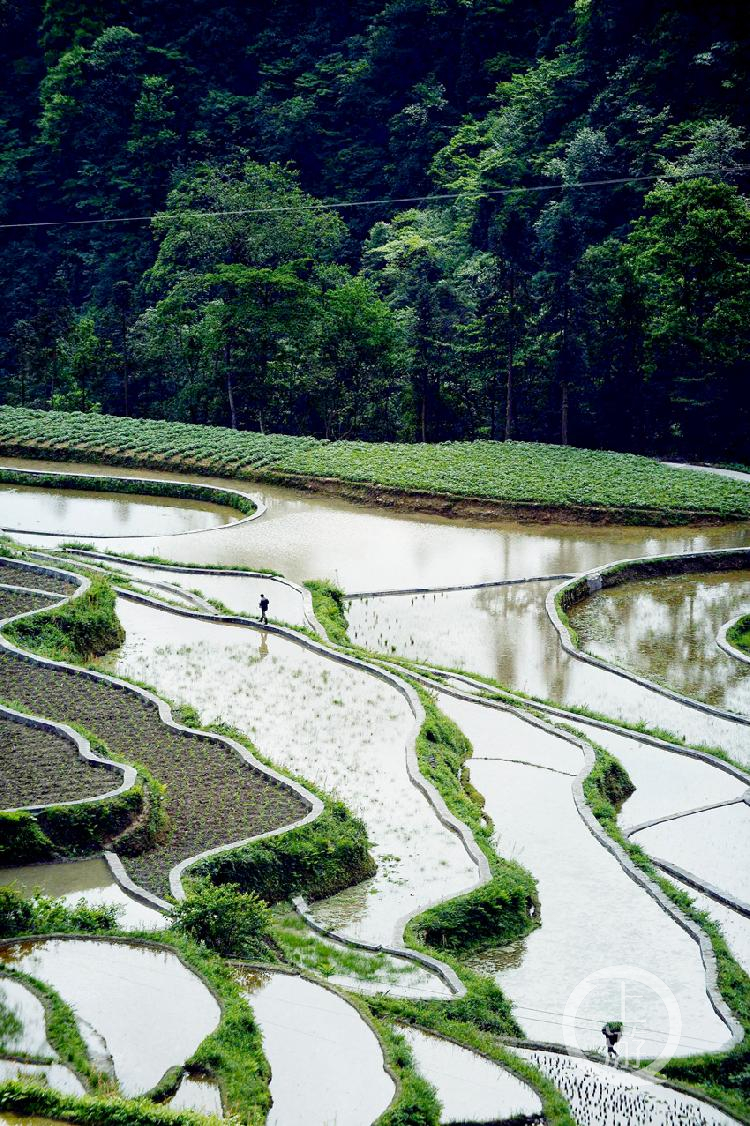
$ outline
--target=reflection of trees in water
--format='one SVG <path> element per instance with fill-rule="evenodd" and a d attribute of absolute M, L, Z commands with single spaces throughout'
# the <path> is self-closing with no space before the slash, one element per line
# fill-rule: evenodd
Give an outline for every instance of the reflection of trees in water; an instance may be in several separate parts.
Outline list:
<path fill-rule="evenodd" d="M 750 577 L 745 570 L 723 574 L 661 578 L 626 584 L 595 594 L 572 613 L 572 620 L 584 647 L 593 653 L 708 703 L 750 712 L 750 674 L 720 650 L 714 641 L 720 625 L 750 604 Z"/>

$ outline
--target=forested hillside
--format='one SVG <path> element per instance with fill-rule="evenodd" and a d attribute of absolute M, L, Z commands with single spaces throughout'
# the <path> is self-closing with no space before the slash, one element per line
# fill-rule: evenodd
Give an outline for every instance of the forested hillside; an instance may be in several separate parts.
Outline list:
<path fill-rule="evenodd" d="M 0 169 L 0 337 L 0 401 L 14 405 L 137 415 L 334 438 L 425 440 L 512 438 L 714 459 L 747 460 L 750 428 L 750 221 L 747 198 L 747 26 L 743 5 L 727 0 L 701 6 L 674 0 L 342 0 L 241 2 L 196 0 L 8 0 L 0 5 L 4 147 Z"/>

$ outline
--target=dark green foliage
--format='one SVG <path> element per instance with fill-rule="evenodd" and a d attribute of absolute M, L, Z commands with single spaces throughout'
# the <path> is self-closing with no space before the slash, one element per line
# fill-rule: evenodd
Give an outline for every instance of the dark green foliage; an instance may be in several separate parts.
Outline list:
<path fill-rule="evenodd" d="M 150 786 L 148 800 L 144 803 L 144 787 L 142 782 L 138 787 L 116 797 L 97 802 L 66 806 L 52 806 L 35 813 L 0 813 L 2 836 L 0 843 L 0 860 L 7 865 L 30 863 L 52 858 L 80 856 L 100 851 L 113 838 L 126 834 L 130 826 L 140 819 L 145 809 L 156 816 L 148 819 L 137 839 L 122 841 L 122 852 L 140 851 L 151 843 L 159 827 L 158 813 L 160 796 L 155 787 Z"/>
<path fill-rule="evenodd" d="M 49 858 L 55 851 L 54 844 L 42 831 L 32 815 L 25 812 L 0 814 L 0 828 L 2 832 L 0 843 L 0 862 L 10 865 L 31 863 Z"/>
<path fill-rule="evenodd" d="M 727 641 L 746 655 L 750 655 L 750 615 L 746 615 L 738 620 L 732 628 L 727 631 Z"/>
<path fill-rule="evenodd" d="M 127 478 L 102 475 L 94 481 L 87 477 L 74 474 L 41 473 L 31 478 L 25 473 L 6 468 L 0 468 L 0 484 L 27 486 L 60 490 L 92 491 L 130 495 L 168 497 L 226 505 L 245 516 L 256 512 L 256 505 L 250 498 L 237 491 L 211 489 L 196 483 Z M 95 550 L 94 545 L 84 542 L 71 541 L 59 544 L 61 548 L 89 551 Z"/>
<path fill-rule="evenodd" d="M 269 1089 L 270 1069 L 264 1054 L 261 1034 L 250 1007 L 243 994 L 238 974 L 219 955 L 183 935 L 168 938 L 170 943 L 183 957 L 191 968 L 199 973 L 219 997 L 222 1009 L 222 1019 L 217 1029 L 204 1040 L 186 1064 L 189 1070 L 215 1078 L 221 1087 L 227 1109 L 250 1126 L 264 1126 L 270 1104 Z"/>
<path fill-rule="evenodd" d="M 178 930 L 225 957 L 250 959 L 263 957 L 267 950 L 269 916 L 266 904 L 253 892 L 244 892 L 235 884 L 226 883 L 217 885 L 208 880 L 196 880 L 190 886 L 185 898 L 174 905 L 173 912 L 174 924 Z"/>
<path fill-rule="evenodd" d="M 175 423 L 115 418 L 109 416 L 43 412 L 0 407 L 0 452 L 59 458 L 101 460 L 104 449 L 109 463 L 261 479 L 326 488 L 332 478 L 336 489 L 373 502 L 398 504 L 403 493 L 418 494 L 431 511 L 453 512 L 451 504 L 435 504 L 433 496 L 469 497 L 482 514 L 498 505 L 534 519 L 550 508 L 559 516 L 633 523 L 682 524 L 700 517 L 714 520 L 744 518 L 750 511 L 750 482 L 670 468 L 656 460 L 634 455 L 520 442 L 448 442 L 437 445 L 319 441 L 312 439 Z M 326 583 L 311 588 L 331 622 L 340 617 L 333 586 Z"/>
<path fill-rule="evenodd" d="M 61 1094 L 48 1087 L 22 1081 L 8 1081 L 0 1089 L 0 1109 L 24 1118 L 45 1117 L 53 1120 L 80 1123 L 86 1126 L 205 1126 L 205 1118 L 196 1112 L 172 1110 L 144 1100 L 127 1100 L 117 1097 L 86 1096 L 82 1098 Z"/>
<path fill-rule="evenodd" d="M 496 875 L 490 883 L 466 896 L 458 898 L 432 908 L 420 915 L 417 930 L 421 940 L 433 947 L 444 947 L 455 951 L 468 950 L 485 945 L 501 946 L 516 939 L 520 930 L 525 930 L 533 901 L 528 872 L 510 864 L 502 876 Z"/>
<path fill-rule="evenodd" d="M 238 884 L 243 890 L 254 893 L 269 903 L 276 903 L 300 893 L 311 899 L 325 898 L 374 874 L 375 864 L 369 854 L 366 830 L 362 822 L 348 813 L 344 805 L 337 802 L 328 806 L 316 820 L 292 832 L 203 860 L 195 869 L 196 873 L 208 875 L 213 882 Z"/>
<path fill-rule="evenodd" d="M 170 728 L 161 721 L 156 705 L 134 692 L 115 687 L 105 679 L 94 678 L 81 671 L 38 665 L 0 650 L 0 679 L 9 698 L 30 712 L 72 724 L 88 736 L 102 739 L 109 756 L 135 764 L 146 778 L 152 779 L 147 821 L 137 823 L 140 830 L 117 842 L 116 848 L 134 881 L 162 894 L 168 889 L 167 872 L 178 861 L 234 839 L 240 840 L 299 819 L 306 811 L 296 794 L 244 765 L 234 749 L 208 736 L 198 739 Z"/>
<path fill-rule="evenodd" d="M 746 107 L 748 40 L 743 6 L 722 0 L 707 13 L 674 0 L 658 3 L 486 0 L 437 4 L 399 0 L 305 5 L 226 3 L 218 7 L 49 3 L 9 6 L 1 29 L 4 158 L 0 164 L 0 218 L 10 224 L 153 215 L 153 238 L 142 223 L 9 228 L 0 234 L 4 302 L 0 314 L 0 397 L 8 403 L 365 439 L 521 438 L 745 461 L 750 416 L 745 386 L 749 309 Z M 354 205 L 336 210 L 319 206 L 326 199 Z"/>
<path fill-rule="evenodd" d="M 87 661 L 94 657 L 103 655 L 122 644 L 125 638 L 125 633 L 116 615 L 114 591 L 107 580 L 97 577 L 83 594 L 61 607 L 12 624 L 7 627 L 7 633 L 18 645 L 41 652 L 61 660 Z"/>

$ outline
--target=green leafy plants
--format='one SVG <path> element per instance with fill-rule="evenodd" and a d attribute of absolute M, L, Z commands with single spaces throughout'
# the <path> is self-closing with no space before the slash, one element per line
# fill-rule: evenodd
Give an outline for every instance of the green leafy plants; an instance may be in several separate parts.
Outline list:
<path fill-rule="evenodd" d="M 209 880 L 195 880 L 191 884 L 184 899 L 175 904 L 173 911 L 174 927 L 223 956 L 248 959 L 268 956 L 269 916 L 267 905 L 254 892 L 243 892 L 237 884 L 214 885 Z"/>
<path fill-rule="evenodd" d="M 680 523 L 702 518 L 747 518 L 750 513 L 750 483 L 671 467 L 652 459 L 635 455 L 524 442 L 449 442 L 436 445 L 326 441 L 187 424 L 58 411 L 41 412 L 15 407 L 0 408 L 0 450 L 7 455 L 99 460 L 122 465 L 180 469 L 209 474 L 222 473 L 241 478 L 267 478 L 302 483 L 328 479 L 350 487 L 355 494 L 393 504 L 405 493 L 417 498 L 477 498 L 488 503 L 537 514 L 544 510 L 627 523 Z"/>
<path fill-rule="evenodd" d="M 116 929 L 120 908 L 112 905 L 90 906 L 82 900 L 71 906 L 65 905 L 62 900 L 54 899 L 38 894 L 26 896 L 12 884 L 0 886 L 0 938 L 7 939 L 21 935 L 44 934 L 65 932 L 93 934 L 111 931 Z"/>
<path fill-rule="evenodd" d="M 750 615 L 745 615 L 738 620 L 727 632 L 727 641 L 741 652 L 750 656 Z"/>
<path fill-rule="evenodd" d="M 311 899 L 325 898 L 374 874 L 375 865 L 369 853 L 366 830 L 362 822 L 350 814 L 341 802 L 328 803 L 319 817 L 291 833 L 260 841 L 202 861 L 195 868 L 195 873 L 208 876 L 216 883 L 232 882 L 262 897 L 266 902 L 276 903 L 300 893 Z"/>
<path fill-rule="evenodd" d="M 32 477 L 22 471 L 5 468 L 0 468 L 0 484 L 27 486 L 52 489 L 91 491 L 144 496 L 159 496 L 223 504 L 234 509 L 244 516 L 250 515 L 256 511 L 256 505 L 247 495 L 227 489 L 215 489 L 189 482 L 159 481 L 105 476 L 94 478 L 85 475 L 49 473 L 36 474 Z M 68 545 L 81 550 L 91 550 L 91 544 L 74 542 Z"/>
<path fill-rule="evenodd" d="M 487 856 L 493 876 L 487 884 L 465 895 L 429 909 L 409 924 L 407 933 L 420 944 L 457 951 L 470 949 L 488 943 L 510 942 L 534 928 L 538 915 L 538 903 L 535 879 L 520 864 L 499 858 L 492 845 L 492 825 L 482 811 L 481 798 L 470 784 L 464 764 L 472 754 L 471 744 L 456 725 L 439 710 L 427 693 L 419 690 L 427 716 L 417 739 L 417 752 L 421 771 L 440 791 L 450 810 L 470 827 L 479 846 Z"/>
<path fill-rule="evenodd" d="M 313 606 L 316 617 L 325 630 L 330 640 L 335 644 L 347 647 L 350 643 L 347 634 L 348 625 L 345 609 L 345 596 L 342 590 L 330 582 L 323 580 L 310 580 L 304 584 L 312 594 Z"/>
<path fill-rule="evenodd" d="M 87 661 L 94 657 L 103 655 L 122 644 L 125 638 L 125 633 L 117 617 L 115 593 L 107 579 L 94 577 L 90 586 L 83 594 L 58 608 L 23 619 L 6 627 L 6 632 L 19 646 L 32 649 L 59 660 Z"/>

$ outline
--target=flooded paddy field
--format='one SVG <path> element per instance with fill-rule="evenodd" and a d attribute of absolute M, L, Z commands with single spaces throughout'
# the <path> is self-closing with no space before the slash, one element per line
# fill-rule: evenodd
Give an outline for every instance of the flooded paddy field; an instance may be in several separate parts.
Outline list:
<path fill-rule="evenodd" d="M 714 1107 L 688 1095 L 634 1074 L 585 1059 L 574 1059 L 557 1053 L 517 1049 L 518 1054 L 541 1070 L 564 1093 L 579 1126 L 692 1126 L 733 1126 L 735 1120 Z"/>
<path fill-rule="evenodd" d="M 94 491 L 80 491 L 71 489 L 55 490 L 30 486 L 0 485 L 0 530 L 41 533 L 45 536 L 78 537 L 92 536 L 116 538 L 167 536 L 219 527 L 234 522 L 238 516 L 230 508 L 216 504 L 134 494 L 104 496 Z"/>
<path fill-rule="evenodd" d="M 45 1008 L 40 999 L 22 983 L 6 977 L 0 977 L 0 1018 L 10 1012 L 15 1019 L 9 1029 L 4 1020 L 0 1026 L 0 1053 L 11 1054 L 22 1054 L 33 1057 L 55 1058 L 56 1054 L 47 1039 Z"/>
<path fill-rule="evenodd" d="M 625 768 L 635 788 L 634 792 L 623 802 L 618 819 L 620 824 L 626 827 L 739 798 L 745 793 L 747 786 L 745 781 L 722 769 L 719 761 L 701 760 L 638 740 L 637 734 L 628 735 L 611 732 L 589 724 L 576 722 L 575 726 L 582 734 L 614 756 Z"/>
<path fill-rule="evenodd" d="M 425 660 L 424 654 L 431 653 L 428 663 L 486 676 L 511 690 L 558 703 L 563 707 L 588 709 L 615 719 L 667 730 L 691 744 L 718 747 L 750 764 L 750 727 L 696 709 L 606 669 L 595 667 L 564 651 L 544 605 L 547 593 L 558 584 L 540 582 L 482 590 L 358 599 L 349 602 L 350 630 L 357 632 L 357 641 L 374 649 Z"/>
<path fill-rule="evenodd" d="M 399 1032 L 407 1042 L 412 1052 L 417 1069 L 434 1087 L 442 1108 L 440 1122 L 445 1125 L 467 1123 L 492 1123 L 522 1115 L 530 1116 L 541 1115 L 542 1107 L 540 1098 L 529 1086 L 507 1070 L 478 1054 L 445 1040 L 413 1028 L 399 1028 Z"/>
<path fill-rule="evenodd" d="M 457 836 L 441 824 L 426 798 L 413 784 L 406 769 L 406 747 L 415 723 L 406 702 L 394 688 L 363 672 L 328 660 L 294 642 L 263 631 L 181 617 L 163 609 L 120 601 L 117 609 L 126 631 L 126 641 L 108 665 L 114 673 L 147 682 L 168 699 L 195 706 L 205 724 L 225 722 L 242 730 L 275 766 L 289 769 L 342 800 L 366 823 L 379 872 L 371 879 L 311 907 L 318 921 L 351 937 L 379 943 L 400 943 L 403 920 L 417 909 L 475 885 L 478 873 Z"/>
<path fill-rule="evenodd" d="M 569 616 L 583 649 L 607 661 L 625 667 L 648 679 L 716 707 L 750 716 L 750 667 L 734 660 L 716 645 L 716 636 L 721 625 L 750 607 L 750 571 L 714 574 L 663 577 L 637 582 L 628 582 L 590 596 L 571 610 Z"/>
<path fill-rule="evenodd" d="M 591 974 L 627 964 L 659 977 L 677 998 L 684 1033 L 676 1050 L 684 1055 L 719 1047 L 729 1039 L 728 1029 L 716 1014 L 706 993 L 705 973 L 697 943 L 638 885 L 627 876 L 616 860 L 591 834 L 574 805 L 570 776 L 553 769 L 511 760 L 523 758 L 529 726 L 516 716 L 465 703 L 455 713 L 451 697 L 440 696 L 439 705 L 460 724 L 473 743 L 474 757 L 469 761 L 472 783 L 486 799 L 485 808 L 495 824 L 495 845 L 501 856 L 519 861 L 537 877 L 542 925 L 508 951 L 506 963 L 499 968 L 492 952 L 486 968 L 514 1003 L 517 1020 L 532 1039 L 564 1043 L 564 1010 L 575 988 Z M 580 1046 L 585 1049 L 601 1047 L 601 1028 L 611 1012 L 620 1010 L 622 981 L 615 975 L 598 981 L 571 1016 Z M 669 1027 L 662 999 L 635 980 L 628 982 L 628 1008 L 647 1042 L 658 1052 Z M 570 743 L 536 730 L 530 743 L 548 740 L 552 757 L 561 745 L 561 761 L 570 763 Z M 495 755 L 498 744 L 512 751 L 508 759 Z M 482 955 L 472 957 L 473 969 L 482 969 Z M 476 709 L 476 722 L 472 722 L 467 708 Z M 579 751 L 579 770 L 584 756 Z"/>
<path fill-rule="evenodd" d="M 36 530 L 63 531 L 53 520 L 63 500 L 83 505 L 66 510 L 66 534 L 104 549 L 153 553 L 191 564 L 272 568 L 296 582 L 327 577 L 351 594 L 543 577 L 505 586 L 352 599 L 349 604 L 350 637 L 371 649 L 480 673 L 519 691 L 671 730 L 692 743 L 713 744 L 750 763 L 749 731 L 565 654 L 543 604 L 554 579 L 619 558 L 749 544 L 748 526 L 658 529 L 464 522 L 399 514 L 264 486 L 254 491 L 268 508 L 258 520 L 205 530 L 190 536 L 175 535 L 183 506 L 205 517 L 204 505 L 51 491 Z M 102 663 L 103 670 L 151 684 L 166 699 L 196 710 L 202 722 L 235 726 L 271 761 L 339 797 L 365 821 L 378 867 L 376 876 L 310 908 L 318 922 L 355 939 L 399 945 L 409 916 L 477 885 L 477 869 L 458 838 L 442 825 L 406 770 L 406 749 L 414 735 L 414 717 L 395 687 L 270 632 L 185 617 L 119 598 L 126 644 Z M 637 976 L 625 986 L 605 971 L 625 965 L 656 977 L 676 999 L 680 1027 L 674 1055 L 719 1051 L 729 1043 L 730 1031 L 709 1000 L 699 946 L 624 869 L 581 820 L 572 788 L 585 760 L 581 748 L 510 715 L 442 694 L 438 704 L 473 741 L 469 775 L 494 823 L 496 852 L 525 866 L 537 878 L 542 925 L 511 945 L 475 951 L 465 962 L 500 985 L 527 1037 L 563 1045 L 569 1032 L 566 1013 L 577 986 L 594 976 L 592 987 L 570 1017 L 576 1041 L 586 1049 L 602 1049 L 601 1024 L 628 1008 L 622 1055 L 659 1054 L 673 1013 Z M 173 834 L 142 857 L 123 858 L 133 879 L 163 895 L 170 866 L 198 852 L 291 823 L 305 812 L 299 801 L 248 779 L 225 745 L 168 730 L 134 694 L 58 671 L 35 669 L 0 651 L 2 693 L 41 714 L 86 725 L 125 757 L 137 755 L 167 787 Z M 182 966 L 191 983 L 148 957 L 126 964 L 120 950 L 175 959 L 173 955 L 103 943 L 116 952 L 106 959 L 74 948 L 95 944 L 52 939 L 23 948 L 24 965 L 74 1004 L 92 1051 L 109 1060 L 125 1094 L 147 1091 L 172 1063 L 182 1063 L 219 1018 L 213 996 Z M 388 1105 L 396 1091 L 374 1032 L 345 1000 L 301 977 L 248 973 L 243 980 L 271 1064 L 272 1124 L 369 1126 Z M 530 1058 L 569 1097 L 579 1126 L 722 1126 L 731 1120 L 720 1111 L 614 1068 L 540 1051 Z M 630 826 L 742 797 L 744 783 L 715 766 L 640 742 L 636 735 L 603 731 L 580 720 L 575 726 L 622 761 L 636 787 L 620 811 L 620 824 Z M 601 628 L 626 637 L 640 659 L 653 629 L 656 649 L 665 649 L 665 683 L 682 692 L 675 669 L 688 669 L 691 684 L 721 685 L 721 664 L 708 644 L 730 613 L 728 593 L 712 580 L 684 600 L 611 616 Z M 542 1105 L 531 1088 L 475 1054 L 410 1029 L 414 1061 L 443 1100 L 443 1123 L 494 1121 L 516 1111 L 535 1116 Z M 737 804 L 642 829 L 635 837 L 645 850 L 747 898 L 748 805 Z M 354 992 L 446 1000 L 449 992 L 426 970 L 360 951 L 347 962 L 341 947 L 317 937 L 294 954 L 301 965 Z M 303 626 L 305 611 L 302 593 L 269 577 L 196 574 L 114 562 L 147 592 L 156 580 L 219 602 L 236 614 L 255 616 L 261 592 L 270 595 L 272 618 Z M 100 859 L 0 871 L 0 880 L 88 902 L 124 903 L 123 926 L 164 926 L 165 918 L 125 896 Z M 691 890 L 694 903 L 718 922 L 740 964 L 750 961 L 750 920 Z M 220 1089 L 207 1078 L 185 1075 L 170 1105 L 221 1114 Z M 14 565 L 0 569 L 0 580 L 30 588 L 42 579 Z M 28 1042 L 45 1029 L 26 1001 Z M 44 588 L 70 594 L 74 586 L 45 575 Z M 169 1029 L 158 1046 L 143 1022 L 164 1028 L 163 1009 Z M 601 621 L 586 604 L 592 636 Z M 123 523 L 118 503 L 133 504 Z M 54 761 L 52 744 L 38 753 Z M 148 523 L 161 504 L 160 525 Z M 49 549 L 56 537 L 35 541 Z"/>
<path fill-rule="evenodd" d="M 505 521 L 485 523 L 396 512 L 279 487 L 227 479 L 139 470 L 137 476 L 154 480 L 175 480 L 233 488 L 250 488 L 267 507 L 260 519 L 203 535 L 174 538 L 158 534 L 139 543 L 136 551 L 200 565 L 230 565 L 272 569 L 299 583 L 310 578 L 329 578 L 347 592 L 446 586 L 503 579 L 580 572 L 614 559 L 741 546 L 750 544 L 750 528 L 741 524 L 695 528 L 648 528 L 595 525 L 540 524 Z M 136 476 L 124 469 L 99 465 L 2 458 L 4 467 L 90 472 L 110 476 Z M 131 551 L 134 547 L 125 540 L 107 543 L 107 549 Z M 94 540 L 98 528 L 79 529 L 82 538 Z"/>
<path fill-rule="evenodd" d="M 706 883 L 746 904 L 750 904 L 750 805 L 742 801 L 736 804 L 716 808 L 659 823 L 643 829 L 634 834 L 632 839 L 650 855 L 677 866 Z"/>
<path fill-rule="evenodd" d="M 147 582 L 168 582 L 184 590 L 198 593 L 205 598 L 218 601 L 234 614 L 258 618 L 260 597 L 264 594 L 269 598 L 270 606 L 268 613 L 270 619 L 297 626 L 307 625 L 302 593 L 293 587 L 271 577 L 214 573 L 210 574 L 193 573 L 176 568 L 151 568 L 119 561 L 108 564 L 128 577 Z"/>
<path fill-rule="evenodd" d="M 29 974 L 51 986 L 73 1008 L 82 1037 L 103 1066 L 109 1065 L 123 1094 L 131 1096 L 149 1091 L 171 1067 L 183 1063 L 220 1021 L 220 1007 L 208 988 L 169 951 L 113 941 L 53 938 L 21 942 L 0 948 L 0 963 Z"/>
<path fill-rule="evenodd" d="M 268 1126 L 324 1126 L 329 1123 L 344 1123 L 348 1126 L 368 1126 L 387 1108 L 395 1093 L 395 1084 L 385 1069 L 382 1051 L 374 1032 L 351 1005 L 331 991 L 295 975 L 237 971 L 237 976 L 261 1029 L 265 1053 L 270 1063 L 272 1107 L 267 1120 Z"/>

